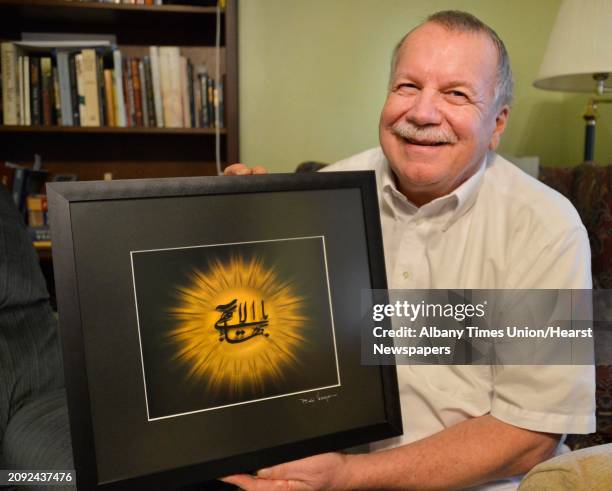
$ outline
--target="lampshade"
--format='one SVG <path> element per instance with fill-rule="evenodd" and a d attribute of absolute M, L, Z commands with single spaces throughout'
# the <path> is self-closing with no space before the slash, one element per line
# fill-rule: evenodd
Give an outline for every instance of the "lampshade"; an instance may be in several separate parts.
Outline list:
<path fill-rule="evenodd" d="M 612 35 L 612 0 L 564 0 L 561 6 L 537 77 L 533 85 L 540 89 L 576 92 L 596 92 L 596 84 L 593 74 L 609 74 L 604 83 L 606 88 L 612 88 L 612 46 L 610 42 Z"/>

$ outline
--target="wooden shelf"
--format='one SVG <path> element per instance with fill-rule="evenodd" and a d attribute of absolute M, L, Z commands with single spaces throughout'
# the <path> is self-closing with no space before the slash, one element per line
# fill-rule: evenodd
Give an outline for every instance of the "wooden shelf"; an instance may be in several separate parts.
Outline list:
<path fill-rule="evenodd" d="M 89 135 L 102 134 L 108 134 L 127 135 L 131 134 L 144 135 L 192 135 L 196 136 L 207 135 L 215 135 L 216 130 L 209 128 L 168 128 L 146 127 L 80 127 L 58 126 L 30 126 L 0 125 L 0 134 L 8 134 L 12 133 L 25 134 L 29 133 L 34 134 L 85 134 Z M 219 132 L 222 136 L 227 134 L 227 129 L 220 129 Z"/>
<path fill-rule="evenodd" d="M 118 44 L 128 44 L 196 46 L 211 46 L 215 44 L 216 7 L 207 7 L 174 5 L 156 6 L 98 3 L 71 2 L 63 0 L 0 0 L 0 37 L 6 40 L 19 39 L 22 32 L 54 32 L 86 34 L 105 34 L 112 33 L 116 35 Z M 225 45 L 225 22 L 222 21 L 222 45 Z M 222 12 L 224 18 L 227 12 Z"/>
<path fill-rule="evenodd" d="M 155 6 L 124 4 L 119 4 L 88 2 L 82 2 L 62 0 L 0 0 L 0 9 L 4 6 L 16 6 L 23 9 L 43 7 L 47 8 L 52 7 L 57 7 L 69 9 L 82 9 L 116 11 L 134 11 L 150 13 L 177 13 L 203 15 L 216 14 L 216 7 L 212 6 L 170 5 Z"/>

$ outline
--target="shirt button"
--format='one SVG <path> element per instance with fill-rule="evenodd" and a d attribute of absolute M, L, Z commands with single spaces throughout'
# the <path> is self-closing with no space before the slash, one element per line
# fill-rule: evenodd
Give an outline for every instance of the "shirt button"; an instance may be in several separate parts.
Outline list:
<path fill-rule="evenodd" d="M 410 279 L 411 275 L 410 272 L 406 271 L 404 271 L 403 274 L 404 279 L 406 280 Z"/>

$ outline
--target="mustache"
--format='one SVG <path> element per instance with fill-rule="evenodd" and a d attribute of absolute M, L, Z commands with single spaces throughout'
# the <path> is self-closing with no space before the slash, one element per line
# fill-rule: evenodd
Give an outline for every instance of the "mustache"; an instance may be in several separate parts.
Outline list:
<path fill-rule="evenodd" d="M 429 126 L 420 127 L 408 121 L 404 120 L 393 124 L 392 129 L 395 134 L 405 139 L 428 143 L 456 143 L 458 139 L 454 133 L 450 130 L 442 128 Z"/>

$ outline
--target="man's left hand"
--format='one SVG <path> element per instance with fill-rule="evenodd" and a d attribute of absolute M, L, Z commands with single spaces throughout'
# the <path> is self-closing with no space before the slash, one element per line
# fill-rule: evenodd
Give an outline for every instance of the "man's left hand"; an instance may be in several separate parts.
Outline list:
<path fill-rule="evenodd" d="M 347 488 L 347 479 L 343 477 L 347 459 L 351 457 L 338 453 L 327 453 L 291 462 L 282 464 L 258 471 L 256 477 L 246 474 L 235 475 L 226 477 L 220 480 L 236 485 L 247 491 L 282 490 L 293 491 L 335 490 Z"/>

